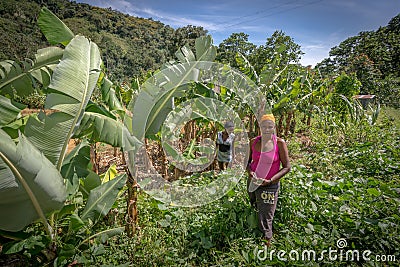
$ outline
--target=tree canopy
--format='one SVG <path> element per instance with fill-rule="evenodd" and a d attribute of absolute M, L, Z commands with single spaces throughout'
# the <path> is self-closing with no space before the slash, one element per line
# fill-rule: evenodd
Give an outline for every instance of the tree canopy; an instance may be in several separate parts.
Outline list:
<path fill-rule="evenodd" d="M 41 34 L 36 22 L 41 7 L 45 6 L 59 17 L 74 33 L 86 36 L 97 43 L 102 53 L 102 58 L 109 76 L 114 80 L 122 80 L 143 75 L 148 71 L 158 69 L 164 63 L 174 58 L 174 54 L 178 48 L 186 44 L 193 47 L 195 38 L 205 35 L 207 31 L 201 27 L 189 25 L 181 28 L 175 29 L 158 21 L 130 16 L 109 8 L 101 8 L 66 0 L 29 0 L 25 1 L 5 0 L 0 2 L 0 33 L 2 37 L 0 41 L 0 60 L 12 58 L 20 60 L 27 58 L 33 58 L 36 50 L 47 45 L 45 38 Z"/>

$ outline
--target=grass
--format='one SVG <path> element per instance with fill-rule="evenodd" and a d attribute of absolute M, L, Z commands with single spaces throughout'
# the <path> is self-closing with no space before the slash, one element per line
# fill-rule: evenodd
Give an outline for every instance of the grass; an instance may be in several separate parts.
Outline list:
<path fill-rule="evenodd" d="M 378 118 L 378 122 L 381 122 L 387 119 L 388 120 L 392 122 L 398 128 L 400 128 L 400 110 L 395 108 L 389 107 L 383 107 Z"/>

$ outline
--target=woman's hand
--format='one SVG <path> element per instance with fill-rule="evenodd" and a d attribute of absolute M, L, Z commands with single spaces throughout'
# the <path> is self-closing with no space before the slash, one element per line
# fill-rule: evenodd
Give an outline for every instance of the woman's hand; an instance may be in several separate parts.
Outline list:
<path fill-rule="evenodd" d="M 260 186 L 262 184 L 263 180 L 263 179 L 258 178 L 255 172 L 251 171 L 249 172 L 251 179 L 252 183 L 254 183 L 256 185 Z"/>
<path fill-rule="evenodd" d="M 272 180 L 263 180 L 262 184 L 261 185 L 261 186 L 265 186 L 271 184 L 272 182 Z"/>

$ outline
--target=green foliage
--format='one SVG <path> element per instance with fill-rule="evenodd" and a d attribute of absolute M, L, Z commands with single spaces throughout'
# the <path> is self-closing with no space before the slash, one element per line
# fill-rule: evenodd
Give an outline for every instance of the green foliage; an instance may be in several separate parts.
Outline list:
<path fill-rule="evenodd" d="M 400 107 L 400 78 L 398 75 L 397 77 L 393 75 L 387 75 L 384 80 L 379 81 L 379 86 L 372 91 L 371 92 L 372 94 L 376 94 L 378 97 L 378 101 L 384 105 L 399 109 Z"/>
<path fill-rule="evenodd" d="M 23 135 L 20 136 L 18 145 L 15 145 L 13 140 L 4 132 L 0 129 L 0 172 L 1 184 L 0 188 L 1 196 L 0 203 L 2 218 L 0 221 L 0 228 L 7 231 L 19 231 L 32 222 L 39 218 L 44 222 L 46 229 L 49 227 L 48 232 L 51 236 L 51 227 L 47 225 L 45 214 L 61 208 L 66 197 L 66 193 L 62 178 L 55 166 Z"/>
<path fill-rule="evenodd" d="M 53 45 L 56 44 L 61 44 L 65 46 L 74 38 L 74 35 L 70 29 L 58 18 L 49 10 L 46 8 L 42 8 L 38 20 L 38 24 L 49 43 Z"/>
<path fill-rule="evenodd" d="M 139 223 L 136 236 L 128 237 L 123 233 L 127 210 L 125 189 L 126 175 L 117 175 L 114 165 L 102 178 L 90 170 L 90 145 L 85 138 L 118 146 L 122 145 L 122 133 L 128 129 L 120 122 L 127 103 L 135 96 L 139 103 L 134 115 L 138 121 L 145 111 L 150 121 L 140 136 L 158 131 L 158 117 L 174 100 L 163 95 L 156 101 L 154 109 L 147 107 L 155 88 L 140 88 L 137 78 L 129 86 L 125 83 L 115 85 L 110 81 L 158 68 L 175 54 L 181 65 L 199 60 L 213 61 L 217 55 L 210 36 L 193 39 L 206 33 L 202 28 L 190 26 L 176 30 L 154 21 L 130 17 L 114 11 L 66 1 L 40 1 L 61 16 L 63 23 L 44 8 L 41 13 L 41 22 L 48 38 L 55 43 L 63 43 L 65 49 L 51 47 L 38 51 L 35 60 L 2 61 L 0 88 L 0 199 L 2 211 L 1 229 L 21 232 L 1 231 L 2 253 L 26 255 L 28 264 L 63 266 L 76 264 L 90 266 L 126 266 L 134 264 L 140 266 L 258 266 L 268 264 L 284 266 L 288 264 L 275 258 L 271 263 L 257 259 L 257 251 L 262 250 L 255 212 L 249 203 L 244 179 L 221 199 L 197 208 L 173 208 L 154 200 L 142 192 L 139 196 Z M 222 59 L 235 65 L 260 86 L 280 117 L 297 114 L 312 118 L 312 123 L 301 122 L 301 141 L 294 136 L 287 136 L 293 169 L 283 180 L 274 225 L 273 250 L 309 249 L 320 251 L 336 247 L 336 240 L 345 237 L 351 249 L 370 250 L 375 254 L 399 256 L 400 218 L 398 214 L 400 172 L 399 159 L 400 131 L 390 119 L 377 118 L 380 109 L 363 110 L 350 98 L 360 90 L 360 80 L 366 85 L 378 85 L 375 75 L 388 74 L 397 63 L 389 59 L 387 68 L 373 59 L 385 51 L 377 50 L 376 54 L 346 56 L 357 44 L 374 37 L 374 33 L 363 33 L 360 38 L 351 39 L 336 50 L 338 63 L 351 63 L 351 68 L 345 70 L 356 75 L 343 73 L 335 80 L 321 78 L 317 73 L 296 65 L 301 54 L 300 47 L 289 37 L 278 31 L 251 55 L 254 46 L 248 42 L 245 34 L 232 35 L 234 47 L 220 47 L 227 57 Z M 9 21 L 16 20 L 22 29 L 32 34 L 25 40 L 35 52 L 40 43 L 28 38 L 36 36 L 33 17 L 40 12 L 36 1 L 22 1 L 5 0 L 0 3 L 0 31 L 4 32 L 7 26 L 14 33 L 21 31 Z M 47 97 L 43 106 L 54 114 L 36 114 L 26 118 L 20 118 L 21 105 L 14 101 L 33 93 Z M 187 87 L 176 88 L 177 95 L 184 98 L 203 96 L 218 98 L 205 84 L 191 83 Z M 215 180 L 213 172 L 205 172 L 181 179 L 180 183 L 200 185 Z M 384 86 L 375 92 L 398 93 L 398 74 L 385 75 Z M 11 47 L 21 35 L 5 34 L 0 44 L 19 57 L 25 53 Z M 396 47 L 396 36 L 399 18 L 395 17 L 383 31 L 388 34 L 390 47 Z M 81 143 L 66 156 L 65 145 L 73 135 L 82 139 Z M 241 106 L 239 100 L 221 88 L 221 100 Z M 110 79 L 102 72 L 100 56 L 95 41 L 103 51 L 102 57 Z M 173 72 L 164 71 L 165 77 L 180 85 Z M 92 41 L 82 36 L 75 37 L 66 25 L 75 31 L 87 35 Z M 190 158 L 196 148 L 193 142 L 186 152 Z M 47 235 L 39 224 L 30 222 L 42 218 Z M 333 96 L 342 96 L 336 106 L 331 100 Z M 326 67 L 339 68 L 335 62 L 328 61 Z M 396 59 L 396 53 L 389 49 L 390 59 Z M 131 145 L 138 145 L 138 140 L 131 138 Z M 304 265 L 303 261 L 293 261 L 293 265 Z M 58 56 L 44 57 L 46 51 Z M 326 265 L 332 262 L 322 261 L 314 264 Z M 350 262 L 334 262 L 347 267 Z M 19 196 L 22 201 L 9 204 Z M 242 54 L 230 53 L 241 49 Z M 297 124 L 301 119 L 292 117 Z M 389 267 L 397 263 L 386 262 Z M 98 95 L 92 98 L 94 89 Z M 200 73 L 192 72 L 193 78 Z"/>
<path fill-rule="evenodd" d="M 389 99 L 397 99 L 398 95 L 397 86 L 391 82 L 396 80 L 400 75 L 399 68 L 400 56 L 399 52 L 400 34 L 399 14 L 390 20 L 387 26 L 381 27 L 377 31 L 360 32 L 357 36 L 350 37 L 331 49 L 329 55 L 331 56 L 315 66 L 321 71 L 324 76 L 330 76 L 337 71 L 344 71 L 349 74 L 354 73 L 362 84 L 361 92 L 364 94 L 376 94 L 380 99 L 382 104 L 398 106 L 396 101 L 395 103 Z"/>
<path fill-rule="evenodd" d="M 249 35 L 242 32 L 240 33 L 232 33 L 228 38 L 224 40 L 219 44 L 218 51 L 218 55 L 216 59 L 217 61 L 222 63 L 227 64 L 234 68 L 238 68 L 239 66 L 235 60 L 238 53 L 246 57 L 250 56 L 254 51 L 257 47 L 255 45 L 248 41 Z"/>
<path fill-rule="evenodd" d="M 190 26 L 174 29 L 157 21 L 129 16 L 114 10 L 94 7 L 88 5 L 66 0 L 55 1 L 51 0 L 38 1 L 34 0 L 23 1 L 11 0 L 4 0 L 0 5 L 0 33 L 3 37 L 0 41 L 0 60 L 12 58 L 22 61 L 26 58 L 32 58 L 35 51 L 47 45 L 36 23 L 36 19 L 42 6 L 46 7 L 63 21 L 50 36 L 44 28 L 45 37 L 50 38 L 49 42 L 61 43 L 65 45 L 64 38 L 74 32 L 86 36 L 98 45 L 102 52 L 102 59 L 106 67 L 108 76 L 114 81 L 121 81 L 144 75 L 147 71 L 159 69 L 163 63 L 174 58 L 175 51 L 187 43 L 193 49 L 195 39 L 208 33 L 202 27 Z M 46 17 L 42 17 L 44 24 L 54 21 Z M 69 34 L 63 25 L 64 23 L 70 29 Z"/>
<path fill-rule="evenodd" d="M 341 114 L 343 120 L 345 120 L 345 116 L 346 112 L 351 105 L 349 101 L 353 100 L 352 98 L 360 92 L 361 82 L 357 79 L 355 75 L 348 75 L 343 73 L 335 79 L 333 83 L 334 87 L 332 99 L 332 103 L 331 105 L 334 110 Z"/>
<path fill-rule="evenodd" d="M 329 136 L 317 127 L 311 127 L 307 133 L 311 141 L 311 146 L 304 146 L 295 138 L 288 140 L 289 149 L 292 157 L 292 171 L 282 179 L 279 200 L 274 222 L 274 237 L 270 251 L 284 250 L 288 253 L 292 250 L 302 251 L 311 249 L 319 253 L 330 248 L 337 249 L 336 241 L 340 238 L 345 238 L 348 245 L 344 250 L 356 249 L 360 251 L 369 250 L 375 255 L 399 255 L 400 218 L 398 214 L 398 199 L 400 172 L 398 147 L 400 142 L 398 129 L 386 123 L 372 126 L 367 124 L 363 129 L 349 127 L 344 139 L 339 131 Z M 256 211 L 249 205 L 244 178 L 236 187 L 220 200 L 198 208 L 178 208 L 170 207 L 156 201 L 142 192 L 139 196 L 139 218 L 140 232 L 132 238 L 122 236 L 119 240 L 105 244 L 105 252 L 91 261 L 91 264 L 114 264 L 124 262 L 134 263 L 138 266 L 178 265 L 183 266 L 259 266 L 264 264 L 286 266 L 288 262 L 277 260 L 276 253 L 273 261 L 257 259 L 257 252 L 264 249 L 260 239 L 261 235 L 257 228 Z M 326 254 L 324 260 L 311 261 L 310 264 L 333 264 L 337 266 L 358 266 L 361 262 L 338 261 L 330 262 Z M 197 174 L 182 181 L 197 184 L 200 178 Z M 213 173 L 202 173 L 203 179 L 212 181 Z M 305 261 L 288 261 L 292 265 L 303 266 Z M 384 262 L 388 266 L 396 266 L 397 262 Z M 124 209 L 120 202 L 121 214 Z M 124 221 L 120 215 L 119 220 Z"/>
<path fill-rule="evenodd" d="M 301 50 L 301 46 L 294 42 L 293 38 L 287 35 L 282 31 L 275 31 L 271 36 L 267 38 L 265 45 L 261 45 L 256 49 L 252 58 L 252 62 L 257 72 L 260 73 L 265 65 L 269 65 L 274 62 L 278 63 L 275 67 L 279 70 L 283 69 L 289 64 L 298 64 L 302 54 L 304 54 Z"/>
<path fill-rule="evenodd" d="M 88 261 L 84 256 L 88 253 L 100 254 L 102 250 L 102 243 L 106 242 L 109 238 L 122 232 L 122 227 L 102 230 L 92 234 L 90 228 L 109 212 L 126 181 L 126 174 L 122 174 L 107 182 L 102 183 L 99 176 L 89 170 L 90 149 L 87 143 L 83 142 L 66 157 L 67 145 L 77 128 L 83 133 L 88 123 L 81 124 L 84 118 L 90 118 L 98 113 L 86 113 L 86 108 L 99 79 L 101 60 L 97 45 L 79 34 L 69 41 L 70 33 L 65 39 L 57 26 L 62 25 L 67 33 L 72 32 L 49 11 L 44 8 L 39 18 L 47 36 L 57 42 L 65 42 L 65 49 L 55 48 L 46 48 L 39 51 L 39 59 L 25 69 L 18 68 L 18 63 L 4 61 L 0 83 L 0 109 L 3 113 L 0 117 L 0 133 L 0 207 L 3 215 L 0 220 L 0 229 L 20 233 L 6 235 L 10 237 L 16 236 L 18 240 L 5 246 L 4 254 L 22 252 L 28 257 L 37 256 L 38 264 L 46 257 L 48 261 L 53 261 L 56 255 L 55 266 L 66 265 L 71 257 L 76 255 L 83 263 Z M 46 94 L 45 109 L 50 110 L 51 115 L 41 112 L 36 116 L 29 116 L 27 123 L 20 122 L 19 116 L 23 106 L 9 99 L 14 96 L 14 92 L 24 96 L 31 93 L 34 81 L 39 82 Z M 100 136 L 100 141 L 111 142 L 121 145 L 123 126 L 111 117 L 112 123 L 107 125 L 111 130 L 120 129 L 120 135 L 106 134 Z M 39 218 L 45 226 L 47 236 L 37 229 L 33 223 Z M 95 239 L 101 240 L 99 246 L 88 248 L 87 243 Z M 44 71 L 49 79 L 40 79 L 34 71 Z M 16 141 L 12 139 L 16 130 L 23 130 Z M 56 65 L 53 72 L 46 72 L 50 65 Z M 97 123 L 92 132 L 101 131 Z M 53 23 L 58 31 L 54 36 Z M 94 107 L 92 102 L 92 110 L 102 110 Z M 63 235 L 57 236 L 61 231 L 65 231 Z M 135 140 L 131 140 L 131 145 L 135 145 Z"/>
<path fill-rule="evenodd" d="M 1 61 L 0 64 L 0 94 L 5 95 L 14 96 L 14 90 L 20 97 L 26 96 L 32 93 L 37 85 L 38 81 L 44 89 L 49 85 L 50 79 L 53 69 L 59 62 L 63 54 L 63 50 L 57 47 L 49 47 L 38 50 L 35 56 L 35 61 L 28 60 L 23 62 L 18 62 L 9 60 Z"/>

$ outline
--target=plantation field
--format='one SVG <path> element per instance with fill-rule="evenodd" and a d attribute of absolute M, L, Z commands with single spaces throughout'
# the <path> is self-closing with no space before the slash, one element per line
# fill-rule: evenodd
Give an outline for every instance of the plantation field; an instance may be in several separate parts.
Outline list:
<path fill-rule="evenodd" d="M 257 230 L 256 212 L 250 205 L 247 197 L 245 181 L 243 177 L 234 189 L 221 199 L 204 206 L 196 208 L 178 208 L 170 207 L 156 201 L 141 190 L 138 199 L 138 231 L 132 238 L 123 234 L 104 243 L 97 239 L 91 246 L 92 250 L 101 250 L 97 256 L 86 259 L 92 264 L 101 265 L 118 265 L 124 262 L 140 266 L 258 266 L 262 265 L 293 266 L 316 266 L 328 264 L 335 266 L 397 266 L 399 262 L 400 226 L 399 208 L 400 200 L 400 130 L 392 124 L 378 124 L 363 129 L 364 133 L 350 127 L 345 132 L 345 136 L 337 135 L 327 135 L 314 127 L 302 133 L 301 137 L 291 136 L 287 138 L 292 164 L 292 170 L 282 181 L 274 225 L 274 234 L 272 246 L 267 252 L 276 251 L 271 255 L 265 256 L 265 248 L 261 240 L 261 233 Z M 126 211 L 125 199 L 121 198 L 103 223 L 103 227 L 123 225 Z M 360 251 L 359 261 L 336 257 L 321 256 L 322 250 L 339 250 L 337 240 L 345 240 L 347 245 L 342 248 L 343 253 L 354 250 Z M 361 251 L 371 250 L 370 258 L 380 255 L 387 255 L 385 262 L 368 261 L 362 259 Z M 301 252 L 310 250 L 316 251 L 316 259 L 306 255 L 303 261 Z M 279 259 L 276 253 L 280 250 L 286 251 L 286 261 Z M 112 150 L 104 147 L 102 153 L 107 153 L 112 159 Z M 205 173 L 203 179 L 212 179 L 213 173 Z M 196 175 L 185 179 L 199 179 Z M 103 164 L 107 164 L 104 160 L 106 154 L 102 154 Z M 288 256 L 292 250 L 292 259 Z"/>
<path fill-rule="evenodd" d="M 177 43 L 169 42 L 176 58 L 166 58 L 159 69 L 151 69 L 148 57 L 144 61 L 149 69 L 140 68 L 141 76 L 114 81 L 102 52 L 92 39 L 75 33 L 46 6 L 34 18 L 50 46 L 37 50 L 33 59 L 0 60 L 0 266 L 321 266 L 400 266 L 400 112 L 397 101 L 400 86 L 396 47 L 398 18 L 377 33 L 371 32 L 360 41 L 353 38 L 355 55 L 348 55 L 341 45 L 334 52 L 335 59 L 325 60 L 315 69 L 299 65 L 300 47 L 281 31 L 277 31 L 259 48 L 249 43 L 245 33 L 233 34 L 218 47 L 214 45 L 211 35 L 189 35 Z M 261 134 L 269 137 L 260 151 L 269 151 L 279 145 L 279 162 L 272 180 L 283 174 L 273 226 L 271 246 L 267 247 L 257 224 L 257 210 L 250 205 L 247 184 L 248 149 L 249 139 Z M 218 132 L 225 128 L 232 130 L 234 155 L 226 170 L 220 170 L 215 159 L 216 149 L 227 148 L 216 141 Z M 363 106 L 354 96 L 373 92 L 381 102 Z M 364 54 L 371 47 L 380 52 L 381 44 L 386 46 L 384 61 L 373 62 L 376 53 Z M 285 140 L 289 151 L 289 167 L 284 142 L 274 143 L 274 133 Z M 380 36 L 392 37 L 389 43 L 379 44 Z M 50 1 L 54 9 L 58 2 Z"/>

